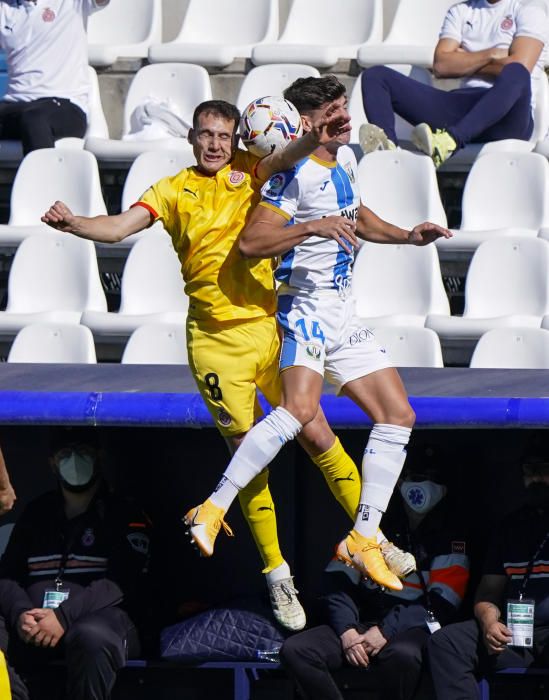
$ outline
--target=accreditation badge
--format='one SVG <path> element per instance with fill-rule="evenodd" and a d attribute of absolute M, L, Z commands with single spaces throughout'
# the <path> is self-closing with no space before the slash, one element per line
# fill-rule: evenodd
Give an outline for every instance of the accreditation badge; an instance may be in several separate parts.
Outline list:
<path fill-rule="evenodd" d="M 440 623 L 432 611 L 428 611 L 426 616 L 425 621 L 430 633 L 433 634 L 441 628 Z"/>
<path fill-rule="evenodd" d="M 512 634 L 512 639 L 510 646 L 529 648 L 533 647 L 534 620 L 535 606 L 534 600 L 527 599 L 507 599 L 507 626 Z"/>
<path fill-rule="evenodd" d="M 44 608 L 50 608 L 54 609 L 58 607 L 63 602 L 69 598 L 70 591 L 66 588 L 59 587 L 55 589 L 46 589 L 44 593 L 43 605 L 41 606 Z"/>

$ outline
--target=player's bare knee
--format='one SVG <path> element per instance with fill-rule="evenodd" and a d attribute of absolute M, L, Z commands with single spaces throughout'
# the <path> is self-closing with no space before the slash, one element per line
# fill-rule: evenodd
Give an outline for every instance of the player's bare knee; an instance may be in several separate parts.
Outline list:
<path fill-rule="evenodd" d="M 394 407 L 384 415 L 384 417 L 380 420 L 376 420 L 375 422 L 399 426 L 407 428 L 413 428 L 416 418 L 415 412 L 410 405 L 407 403 L 397 407 Z"/>
<path fill-rule="evenodd" d="M 312 421 L 317 413 L 318 408 L 319 407 L 306 400 L 300 401 L 291 400 L 293 401 L 281 404 L 303 427 Z"/>

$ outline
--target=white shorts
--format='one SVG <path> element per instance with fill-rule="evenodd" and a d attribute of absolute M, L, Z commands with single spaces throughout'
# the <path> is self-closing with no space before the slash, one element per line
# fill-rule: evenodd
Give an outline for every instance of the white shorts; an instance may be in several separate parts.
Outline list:
<path fill-rule="evenodd" d="M 355 314 L 355 301 L 353 297 L 342 298 L 337 291 L 328 290 L 307 295 L 279 293 L 277 319 L 283 335 L 280 363 L 280 371 L 295 366 L 305 366 L 322 375 L 340 391 L 345 384 L 375 371 L 393 366 L 387 352 L 376 340 L 373 334 Z"/>

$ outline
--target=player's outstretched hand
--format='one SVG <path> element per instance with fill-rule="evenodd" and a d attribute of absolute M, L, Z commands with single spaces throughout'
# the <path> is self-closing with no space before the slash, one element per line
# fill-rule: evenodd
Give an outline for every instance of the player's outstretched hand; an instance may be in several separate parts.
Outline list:
<path fill-rule="evenodd" d="M 41 217 L 41 221 L 58 230 L 64 232 L 70 232 L 74 230 L 77 218 L 68 207 L 67 205 L 60 201 L 56 201 L 45 214 Z"/>
<path fill-rule="evenodd" d="M 0 484 L 0 516 L 5 514 L 9 512 L 13 507 L 16 500 L 16 494 L 10 482 L 4 484 Z"/>
<path fill-rule="evenodd" d="M 335 239 L 347 253 L 351 253 L 354 248 L 358 248 L 359 243 L 355 233 L 356 223 L 342 216 L 333 215 L 325 217 L 314 222 L 314 234 L 322 237 Z"/>
<path fill-rule="evenodd" d="M 411 244 L 420 246 L 427 245 L 439 238 L 450 238 L 453 236 L 452 232 L 445 228 L 431 222 L 425 222 L 414 227 L 410 232 L 408 238 L 409 243 Z"/>
<path fill-rule="evenodd" d="M 341 107 L 332 104 L 315 120 L 311 122 L 311 132 L 319 145 L 323 145 L 340 135 L 351 131 L 350 116 L 346 110 Z"/>

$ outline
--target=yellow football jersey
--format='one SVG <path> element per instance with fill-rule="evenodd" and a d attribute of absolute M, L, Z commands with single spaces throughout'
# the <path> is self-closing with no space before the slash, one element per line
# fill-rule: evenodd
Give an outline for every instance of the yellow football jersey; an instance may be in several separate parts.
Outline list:
<path fill-rule="evenodd" d="M 255 167 L 258 159 L 247 152 L 237 151 L 234 160 L 213 176 L 204 175 L 194 167 L 186 168 L 175 176 L 162 179 L 145 192 L 137 204 L 146 207 L 156 220 L 160 220 L 169 233 L 180 260 L 186 293 L 189 297 L 189 316 L 197 320 L 223 322 L 259 318 L 274 313 L 276 305 L 273 271 L 274 265 L 272 260 L 243 259 L 238 250 L 238 236 L 244 227 L 250 211 L 258 202 L 261 183 L 255 176 Z"/>

